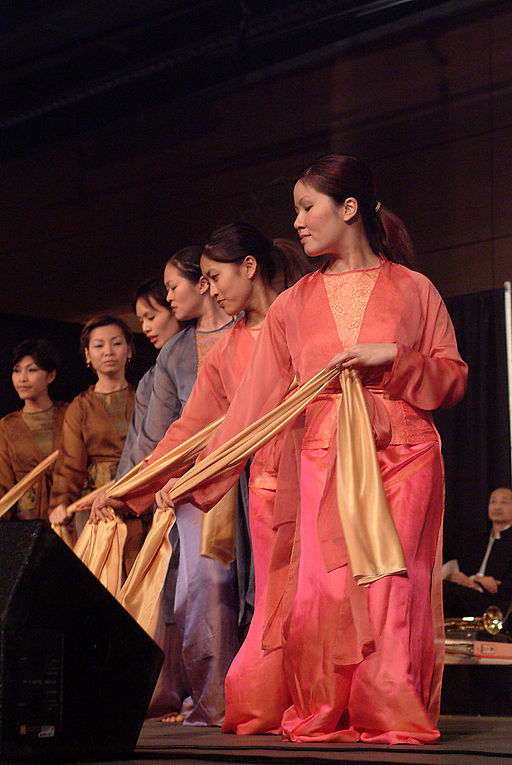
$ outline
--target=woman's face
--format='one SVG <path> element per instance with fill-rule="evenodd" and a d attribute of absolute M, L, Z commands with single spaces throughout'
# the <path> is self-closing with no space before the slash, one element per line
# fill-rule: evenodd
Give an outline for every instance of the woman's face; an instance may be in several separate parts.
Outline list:
<path fill-rule="evenodd" d="M 31 400 L 36 400 L 42 395 L 47 395 L 48 387 L 51 382 L 55 379 L 55 371 L 48 372 L 40 368 L 31 356 L 27 355 L 15 364 L 12 371 L 12 379 L 13 385 L 20 399 L 24 401 Z"/>
<path fill-rule="evenodd" d="M 146 297 L 140 297 L 136 302 L 136 314 L 141 324 L 142 331 L 154 346 L 155 348 L 159 349 L 180 330 L 176 318 L 170 307 L 165 307 L 156 302 L 150 295 Z"/>
<path fill-rule="evenodd" d="M 203 295 L 206 290 L 201 281 L 195 284 L 188 279 L 172 264 L 168 264 L 165 269 L 164 274 L 164 283 L 167 290 L 167 299 L 172 309 L 177 320 L 182 321 L 197 319 L 201 314 L 204 302 Z"/>
<path fill-rule="evenodd" d="M 201 271 L 209 283 L 211 296 L 215 298 L 220 307 L 229 315 L 234 316 L 247 308 L 253 287 L 253 283 L 250 277 L 251 270 L 248 269 L 245 260 L 242 264 L 234 263 L 224 263 L 213 260 L 205 255 L 201 255 Z"/>
<path fill-rule="evenodd" d="M 300 180 L 294 187 L 294 202 L 297 215 L 294 224 L 305 252 L 310 257 L 328 254 L 333 255 L 339 253 L 347 231 L 347 224 L 343 205 L 337 205 L 332 198 Z"/>
<path fill-rule="evenodd" d="M 91 364 L 97 375 L 116 375 L 124 372 L 128 359 L 131 358 L 131 351 L 121 328 L 114 324 L 104 326 L 95 328 L 91 333 L 88 347 L 85 349 L 86 361 Z"/>

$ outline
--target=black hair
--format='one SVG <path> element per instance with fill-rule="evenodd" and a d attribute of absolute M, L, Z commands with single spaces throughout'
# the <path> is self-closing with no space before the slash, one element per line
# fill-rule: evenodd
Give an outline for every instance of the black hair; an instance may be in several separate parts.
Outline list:
<path fill-rule="evenodd" d="M 30 356 L 39 368 L 49 373 L 57 370 L 58 362 L 58 354 L 49 341 L 45 339 L 27 339 L 18 344 L 13 350 L 11 360 L 11 369 L 22 360 L 25 356 Z"/>
<path fill-rule="evenodd" d="M 375 254 L 383 253 L 388 259 L 415 268 L 415 256 L 412 241 L 405 225 L 401 219 L 382 205 L 377 198 L 374 180 L 370 169 L 360 158 L 349 155 L 325 155 L 316 160 L 295 179 L 310 185 L 316 190 L 329 196 L 338 206 L 351 196 L 357 200 L 359 210 L 369 244 Z"/>
<path fill-rule="evenodd" d="M 200 260 L 202 252 L 202 247 L 195 245 L 191 245 L 181 249 L 172 255 L 167 264 L 172 265 L 186 278 L 191 282 L 196 284 L 200 281 L 202 274 L 200 264 Z"/>
<path fill-rule="evenodd" d="M 139 299 L 145 299 L 148 303 L 151 298 L 155 303 L 171 312 L 171 309 L 167 301 L 167 293 L 162 279 L 149 279 L 138 286 L 134 294 L 132 305 L 133 312 L 136 313 L 136 304 Z"/>
<path fill-rule="evenodd" d="M 264 235 L 252 224 L 244 222 L 237 222 L 222 227 L 214 231 L 208 238 L 203 249 L 204 255 L 214 261 L 228 263 L 241 263 L 248 255 L 252 255 L 256 260 L 263 280 L 266 284 L 275 286 L 278 280 L 281 289 L 289 287 L 309 270 L 302 250 L 299 244 L 285 239 L 272 240 Z"/>

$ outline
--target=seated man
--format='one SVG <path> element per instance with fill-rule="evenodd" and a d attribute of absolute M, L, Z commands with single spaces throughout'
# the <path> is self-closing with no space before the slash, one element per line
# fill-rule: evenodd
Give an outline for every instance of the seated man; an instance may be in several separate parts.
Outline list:
<path fill-rule="evenodd" d="M 469 576 L 459 570 L 450 574 L 443 584 L 443 598 L 445 617 L 481 616 L 490 605 L 497 605 L 505 615 L 512 599 L 512 490 L 507 488 L 498 488 L 491 493 L 488 508 L 488 514 L 492 527 L 486 550 L 477 573 Z"/>

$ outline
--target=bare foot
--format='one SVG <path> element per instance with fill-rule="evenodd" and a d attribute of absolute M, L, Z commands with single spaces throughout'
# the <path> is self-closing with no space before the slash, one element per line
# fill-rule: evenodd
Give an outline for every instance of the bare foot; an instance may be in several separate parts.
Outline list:
<path fill-rule="evenodd" d="M 176 712 L 177 713 L 170 713 L 161 718 L 160 722 L 174 724 L 178 724 L 182 723 L 184 718 L 180 713 Z"/>

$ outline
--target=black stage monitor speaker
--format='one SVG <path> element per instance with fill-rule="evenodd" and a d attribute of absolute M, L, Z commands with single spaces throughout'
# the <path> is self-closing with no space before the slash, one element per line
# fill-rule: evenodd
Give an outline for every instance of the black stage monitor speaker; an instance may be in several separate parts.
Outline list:
<path fill-rule="evenodd" d="M 42 521 L 0 522 L 0 760 L 4 762 L 29 760 L 48 761 L 105 759 L 129 756 L 135 746 L 163 659 L 161 650 L 48 526 Z"/>

